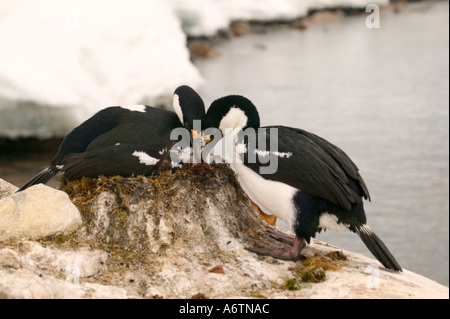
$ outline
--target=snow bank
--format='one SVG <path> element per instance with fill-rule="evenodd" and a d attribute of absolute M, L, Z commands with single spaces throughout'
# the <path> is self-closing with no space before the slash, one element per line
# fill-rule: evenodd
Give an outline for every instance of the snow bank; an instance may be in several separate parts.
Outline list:
<path fill-rule="evenodd" d="M 169 98 L 178 85 L 185 83 L 197 88 L 202 80 L 197 70 L 190 61 L 189 53 L 186 47 L 186 37 L 169 4 L 165 0 L 96 1 L 94 7 L 90 1 L 30 0 L 3 0 L 0 10 L 0 136 L 11 137 L 33 135 L 44 137 L 60 134 L 99 110 L 111 105 L 147 103 L 152 104 L 165 97 Z M 47 119 L 50 115 L 55 123 L 55 128 Z"/>
<path fill-rule="evenodd" d="M 389 3 L 389 0 L 188 0 L 170 0 L 174 8 L 176 14 L 182 21 L 183 30 L 188 34 L 194 36 L 209 35 L 214 35 L 219 29 L 226 29 L 232 20 L 288 20 L 293 19 L 307 15 L 309 9 L 319 9 L 341 7 L 353 7 L 364 8 L 369 4 L 373 4 L 384 5 Z"/>
<path fill-rule="evenodd" d="M 213 35 L 219 30 L 228 27 L 231 21 L 238 19 L 255 19 L 259 20 L 290 19 L 305 15 L 309 9 L 341 6 L 364 7 L 370 3 L 386 4 L 388 0 L 172 0 L 133 0 L 129 1 L 111 0 L 97 0 L 94 5 L 89 1 L 51 0 L 3 0 L 0 9 L 0 136 L 9 138 L 33 136 L 44 137 L 63 136 L 75 126 L 102 108 L 112 105 L 169 102 L 173 91 L 179 84 L 188 84 L 197 89 L 203 80 L 189 58 L 189 53 L 186 47 L 186 35 Z"/>

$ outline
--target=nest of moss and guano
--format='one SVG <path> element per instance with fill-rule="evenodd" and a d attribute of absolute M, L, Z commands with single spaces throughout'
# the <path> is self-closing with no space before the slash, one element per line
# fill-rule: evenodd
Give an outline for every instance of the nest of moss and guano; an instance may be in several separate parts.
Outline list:
<path fill-rule="evenodd" d="M 245 250 L 244 246 L 268 246 L 285 249 L 290 247 L 273 239 L 266 231 L 268 224 L 260 218 L 243 191 L 233 171 L 227 164 L 215 164 L 210 167 L 186 165 L 175 172 L 166 171 L 155 177 L 140 176 L 131 178 L 116 177 L 84 178 L 72 181 L 62 180 L 61 189 L 67 193 L 82 215 L 83 227 L 70 236 L 59 236 L 41 241 L 45 245 L 56 246 L 60 249 L 76 249 L 82 247 L 105 252 L 108 257 L 101 270 L 94 276 L 82 280 L 104 284 L 135 287 L 143 296 L 176 297 L 190 297 L 199 293 L 212 297 L 232 293 L 251 297 L 265 295 L 260 291 L 273 290 L 298 290 L 304 283 L 325 281 L 327 270 L 337 270 L 344 265 L 346 257 L 341 252 L 328 250 L 320 251 L 312 246 L 304 250 L 305 259 L 296 263 L 280 261 L 272 258 L 259 256 Z"/>

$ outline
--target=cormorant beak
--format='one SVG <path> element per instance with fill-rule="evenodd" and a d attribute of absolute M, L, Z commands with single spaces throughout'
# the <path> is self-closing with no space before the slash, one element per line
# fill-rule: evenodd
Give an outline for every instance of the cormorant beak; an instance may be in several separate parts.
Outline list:
<path fill-rule="evenodd" d="M 202 131 L 199 133 L 198 131 L 191 129 L 191 135 L 193 139 L 197 139 L 202 137 L 203 131 Z"/>

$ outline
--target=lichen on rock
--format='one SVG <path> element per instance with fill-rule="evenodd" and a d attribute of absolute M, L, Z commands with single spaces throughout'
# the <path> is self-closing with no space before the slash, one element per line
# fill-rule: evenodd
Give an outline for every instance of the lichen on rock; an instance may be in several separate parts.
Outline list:
<path fill-rule="evenodd" d="M 0 177 L 0 200 L 9 196 L 15 192 L 18 188 L 11 184 L 10 184 L 2 179 Z"/>

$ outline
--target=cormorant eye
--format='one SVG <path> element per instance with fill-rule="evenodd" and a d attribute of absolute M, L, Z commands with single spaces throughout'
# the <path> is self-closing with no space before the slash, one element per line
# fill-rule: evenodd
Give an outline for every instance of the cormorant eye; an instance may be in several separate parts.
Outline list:
<path fill-rule="evenodd" d="M 189 130 L 191 130 L 192 129 L 190 124 L 187 122 L 185 122 L 184 127 Z"/>

